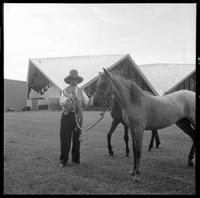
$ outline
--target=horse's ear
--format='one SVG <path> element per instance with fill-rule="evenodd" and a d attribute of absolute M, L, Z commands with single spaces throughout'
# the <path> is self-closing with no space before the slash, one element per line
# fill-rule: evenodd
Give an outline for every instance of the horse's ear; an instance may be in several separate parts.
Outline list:
<path fill-rule="evenodd" d="M 98 73 L 100 74 L 98 75 L 103 76 L 103 73 L 101 72 Z"/>
<path fill-rule="evenodd" d="M 107 78 L 112 79 L 110 74 L 109 71 L 108 71 L 104 68 L 102 69 L 104 70 L 106 77 L 109 77 Z"/>
<path fill-rule="evenodd" d="M 103 69 L 106 74 L 107 71 L 104 67 Z"/>

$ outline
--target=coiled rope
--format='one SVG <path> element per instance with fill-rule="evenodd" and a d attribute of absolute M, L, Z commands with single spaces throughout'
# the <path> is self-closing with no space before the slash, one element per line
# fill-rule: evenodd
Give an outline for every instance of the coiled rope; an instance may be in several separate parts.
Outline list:
<path fill-rule="evenodd" d="M 78 117 L 77 113 L 78 115 L 77 107 L 79 104 L 78 98 L 77 100 L 76 97 L 71 94 L 69 94 L 70 93 L 66 90 L 68 92 L 68 97 L 65 93 L 65 92 L 62 93 L 66 96 L 65 97 L 71 98 L 70 99 L 72 103 L 73 109 L 72 109 L 74 112 L 75 116 L 75 120 L 78 128 L 83 131 L 88 131 L 98 124 L 104 117 L 106 104 L 103 106 L 101 112 L 98 114 L 101 116 L 95 123 L 91 125 L 86 128 L 83 128 L 78 121 Z"/>

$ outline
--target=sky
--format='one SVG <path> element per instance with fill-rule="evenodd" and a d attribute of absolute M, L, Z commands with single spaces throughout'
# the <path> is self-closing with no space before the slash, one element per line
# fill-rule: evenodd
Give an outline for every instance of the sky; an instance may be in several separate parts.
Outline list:
<path fill-rule="evenodd" d="M 28 64 L 29 58 L 65 57 L 70 56 L 93 55 L 120 54 L 130 54 L 137 65 L 143 64 L 160 63 L 190 63 L 195 64 L 196 46 L 196 4 L 138 4 L 54 4 L 33 4 L 5 3 L 3 16 L 4 24 L 4 78 L 27 81 Z"/>

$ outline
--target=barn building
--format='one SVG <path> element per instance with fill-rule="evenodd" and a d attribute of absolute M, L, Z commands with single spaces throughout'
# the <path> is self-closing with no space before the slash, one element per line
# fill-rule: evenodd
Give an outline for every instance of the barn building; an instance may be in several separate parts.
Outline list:
<path fill-rule="evenodd" d="M 154 64 L 136 65 L 133 61 L 132 64 L 126 64 L 126 67 L 124 64 L 120 64 L 110 70 L 119 74 L 120 74 L 128 79 L 133 81 L 140 87 L 144 90 L 151 92 L 155 95 L 162 95 L 181 89 L 186 89 L 196 91 L 195 65 L 193 64 Z M 99 76 L 96 77 L 82 87 L 89 92 L 93 92 L 95 89 L 95 85 L 97 81 Z"/>
<path fill-rule="evenodd" d="M 27 79 L 28 85 L 28 97 L 27 104 L 34 110 L 46 108 L 51 109 L 59 109 L 58 101 L 62 90 L 68 85 L 64 83 L 64 78 L 69 74 L 70 69 L 77 69 L 79 73 L 84 79 L 84 81 L 78 85 L 84 89 L 88 96 L 93 95 L 96 88 L 96 83 L 99 77 L 98 72 L 102 72 L 103 68 L 109 68 L 112 72 L 117 73 L 135 82 L 144 90 L 148 91 L 155 95 L 161 95 L 168 91 L 187 77 L 188 78 L 190 73 L 195 71 L 195 65 L 183 64 L 158 64 L 142 65 L 138 66 L 134 61 L 129 54 L 126 55 L 103 55 L 83 56 L 79 56 L 56 58 L 44 58 L 30 59 Z"/>
<path fill-rule="evenodd" d="M 4 112 L 8 111 L 12 109 L 15 111 L 22 111 L 22 109 L 26 107 L 27 91 L 27 82 L 23 81 L 14 80 L 8 79 L 4 79 Z"/>
<path fill-rule="evenodd" d="M 84 81 L 80 85 L 86 92 L 90 96 L 93 94 L 96 88 L 96 82 L 99 76 L 97 72 L 102 71 L 102 67 L 109 68 L 111 71 L 122 74 L 124 76 L 129 79 L 136 79 L 139 85 L 145 90 L 151 92 L 156 95 L 158 94 L 151 84 L 149 82 L 129 55 L 96 55 L 94 56 L 79 56 L 59 58 L 50 58 L 30 59 L 29 62 L 28 74 L 27 78 L 28 84 L 28 97 L 27 104 L 34 110 L 45 108 L 52 109 L 56 109 L 59 107 L 58 100 L 62 90 L 68 85 L 64 82 L 64 78 L 68 75 L 71 69 L 77 69 L 80 75 L 84 77 Z"/>

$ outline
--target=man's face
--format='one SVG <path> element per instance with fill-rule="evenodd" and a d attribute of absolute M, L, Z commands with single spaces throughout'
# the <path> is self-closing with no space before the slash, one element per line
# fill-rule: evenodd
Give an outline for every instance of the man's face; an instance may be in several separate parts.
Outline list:
<path fill-rule="evenodd" d="M 77 86 L 77 80 L 75 79 L 71 79 L 70 84 L 72 86 Z"/>

